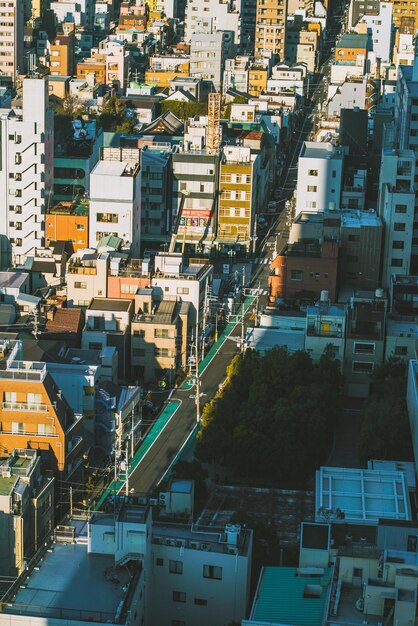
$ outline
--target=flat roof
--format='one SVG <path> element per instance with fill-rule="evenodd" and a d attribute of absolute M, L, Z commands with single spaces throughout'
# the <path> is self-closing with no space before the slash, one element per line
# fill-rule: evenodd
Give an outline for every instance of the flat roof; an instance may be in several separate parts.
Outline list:
<path fill-rule="evenodd" d="M 0 271 L 0 288 L 18 288 L 22 286 L 27 279 L 29 275 L 28 273 L 19 271 Z"/>
<path fill-rule="evenodd" d="M 55 543 L 25 582 L 25 586 L 19 588 L 13 601 L 8 603 L 3 612 L 14 614 L 23 610 L 25 615 L 41 615 L 45 618 L 82 619 L 89 621 L 114 622 L 117 609 L 126 596 L 123 588 L 130 583 L 130 576 L 127 569 L 119 568 L 116 572 L 114 555 L 87 554 L 87 543 Z"/>
<path fill-rule="evenodd" d="M 382 226 L 382 221 L 380 217 L 376 215 L 375 211 L 362 211 L 348 210 L 344 209 L 341 213 L 341 226 L 344 228 L 358 228 L 368 226 L 368 227 L 373 226 L 375 227 Z"/>
<path fill-rule="evenodd" d="M 388 319 L 387 322 L 387 336 L 392 336 L 410 338 L 418 338 L 418 325 L 412 321 L 411 322 Z"/>
<path fill-rule="evenodd" d="M 328 142 L 317 142 L 305 141 L 302 147 L 300 155 L 301 158 L 330 159 L 329 158 L 340 160 L 344 159 L 343 158 L 342 150 L 337 148 L 332 144 Z"/>
<path fill-rule="evenodd" d="M 120 161 L 99 161 L 96 165 L 91 174 L 95 174 L 108 176 L 121 177 L 126 169 L 126 162 Z"/>
<path fill-rule="evenodd" d="M 285 346 L 291 351 L 303 350 L 305 345 L 305 330 L 285 330 L 274 328 L 252 328 L 247 332 L 246 341 L 250 348 L 263 352 L 271 349 L 276 346 Z"/>
<path fill-rule="evenodd" d="M 123 311 L 127 312 L 132 306 L 132 301 L 129 299 L 122 299 L 100 298 L 93 298 L 89 306 L 88 305 L 88 310 L 109 311 Z"/>
<path fill-rule="evenodd" d="M 291 626 L 322 626 L 327 605 L 328 590 L 332 576 L 332 569 L 309 568 L 299 569 L 292 567 L 263 567 L 260 577 L 257 591 L 250 617 L 254 622 L 266 624 L 281 624 Z"/>
<path fill-rule="evenodd" d="M 7 477 L 0 476 L 0 496 L 8 496 L 12 491 L 16 483 L 19 479 L 19 477 L 14 475 L 13 476 Z"/>
<path fill-rule="evenodd" d="M 367 44 L 367 34 L 351 33 L 344 33 L 339 42 L 336 43 L 336 49 L 341 48 L 366 48 Z"/>
<path fill-rule="evenodd" d="M 323 521 L 324 512 L 328 517 L 330 511 L 333 522 L 347 522 L 377 524 L 380 518 L 400 520 L 411 520 L 411 514 L 406 476 L 402 471 L 389 471 L 351 468 L 321 467 L 316 473 L 316 488 L 315 492 L 316 504 L 316 521 Z"/>

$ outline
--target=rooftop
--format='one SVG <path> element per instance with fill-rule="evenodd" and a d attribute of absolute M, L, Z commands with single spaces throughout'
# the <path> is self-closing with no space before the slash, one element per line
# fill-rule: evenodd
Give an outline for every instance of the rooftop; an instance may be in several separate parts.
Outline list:
<path fill-rule="evenodd" d="M 96 298 L 93 298 L 88 307 L 88 310 L 107 311 L 123 311 L 128 312 L 132 306 L 132 301 L 127 299 Z"/>
<path fill-rule="evenodd" d="M 72 202 L 67 202 L 63 201 L 47 209 L 47 213 L 57 215 L 69 215 L 84 216 L 88 216 L 89 210 L 89 205 L 87 200 L 77 199 Z"/>
<path fill-rule="evenodd" d="M 300 155 L 301 159 L 302 158 L 329 159 L 330 158 L 341 160 L 343 159 L 343 155 L 341 149 L 336 148 L 334 145 L 328 142 L 317 142 L 305 141 L 302 147 Z"/>
<path fill-rule="evenodd" d="M 14 599 L 3 608 L 4 612 L 12 614 L 24 612 L 25 615 L 41 616 L 47 619 L 56 618 L 111 623 L 116 622 L 115 616 L 119 606 L 126 596 L 126 586 L 130 583 L 131 576 L 126 568 L 115 569 L 114 555 L 87 554 L 87 543 L 65 543 L 55 542 L 24 583 L 18 590 Z"/>
<path fill-rule="evenodd" d="M 330 518 L 334 521 L 338 521 L 377 524 L 380 518 L 411 520 L 411 514 L 407 483 L 405 473 L 398 471 L 385 471 L 330 467 L 321 467 L 316 473 L 316 521 L 323 521 Z"/>
<path fill-rule="evenodd" d="M 14 476 L 0 476 L 0 496 L 6 496 L 10 495 L 16 483 L 19 479 L 19 478 L 20 477 L 12 475 Z"/>
<path fill-rule="evenodd" d="M 341 213 L 341 224 L 342 228 L 349 228 L 374 227 L 382 226 L 381 218 L 376 215 L 375 211 L 370 210 L 368 211 L 360 211 L 345 209 Z"/>
<path fill-rule="evenodd" d="M 139 168 L 139 163 L 136 167 L 132 167 L 128 162 L 124 161 L 103 161 L 98 162 L 92 172 L 92 174 L 100 175 L 105 176 L 120 177 L 133 176 L 138 172 Z"/>
<path fill-rule="evenodd" d="M 367 48 L 367 34 L 349 33 L 344 33 L 340 40 L 336 44 L 336 48 Z"/>
<path fill-rule="evenodd" d="M 11 288 L 16 289 L 20 288 L 26 281 L 29 275 L 26 273 L 18 271 L 0 271 L 0 290 L 5 289 Z"/>
<path fill-rule="evenodd" d="M 224 526 L 205 527 L 197 524 L 191 527 L 187 525 L 181 524 L 156 521 L 153 525 L 152 541 L 154 544 L 175 545 L 181 544 L 187 549 L 224 553 L 228 554 L 232 551 L 240 555 L 247 555 L 251 542 L 251 532 L 244 528 L 239 530 L 236 547 L 228 542 Z"/>
<path fill-rule="evenodd" d="M 413 322 L 406 322 L 389 319 L 387 321 L 387 328 L 386 332 L 387 336 L 403 337 L 408 338 L 418 338 L 418 326 Z"/>
<path fill-rule="evenodd" d="M 328 593 L 332 577 L 332 569 L 309 568 L 303 569 L 298 569 L 291 567 L 264 567 L 261 573 L 256 594 L 250 616 L 254 622 L 266 624 L 285 624 L 291 626 L 322 626 L 328 605 Z"/>

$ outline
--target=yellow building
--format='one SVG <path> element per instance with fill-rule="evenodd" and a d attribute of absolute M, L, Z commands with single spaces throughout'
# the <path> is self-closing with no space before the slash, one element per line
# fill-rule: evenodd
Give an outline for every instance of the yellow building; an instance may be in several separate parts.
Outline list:
<path fill-rule="evenodd" d="M 170 87 L 170 81 L 178 77 L 188 77 L 190 74 L 190 67 L 189 60 L 187 60 L 175 57 L 152 57 L 150 61 L 150 68 L 145 73 L 145 82 L 149 84 L 154 84 L 159 87 L 168 88 Z"/>
<path fill-rule="evenodd" d="M 243 249 L 250 251 L 255 241 L 253 238 L 254 230 L 256 204 L 256 195 L 254 171 L 257 155 L 251 153 L 251 149 L 238 146 L 228 146 L 223 151 L 223 157 L 221 161 L 220 170 L 217 240 L 220 246 L 240 245 Z"/>
<path fill-rule="evenodd" d="M 268 72 L 267 68 L 262 65 L 254 65 L 249 69 L 248 80 L 248 93 L 252 96 L 258 96 L 266 92 L 267 88 Z"/>

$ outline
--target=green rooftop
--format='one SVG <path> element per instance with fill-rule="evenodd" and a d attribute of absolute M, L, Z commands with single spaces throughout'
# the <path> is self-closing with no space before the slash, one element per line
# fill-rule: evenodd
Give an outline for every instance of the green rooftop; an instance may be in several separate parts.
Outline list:
<path fill-rule="evenodd" d="M 68 215 L 87 216 L 89 212 L 89 203 L 87 199 L 78 198 L 71 202 L 63 201 L 59 202 L 47 211 L 49 214 L 60 215 Z"/>
<path fill-rule="evenodd" d="M 0 477 L 0 496 L 8 496 L 11 492 L 15 484 L 19 478 L 18 476 L 13 476 L 9 477 Z"/>
<path fill-rule="evenodd" d="M 17 468 L 25 468 L 29 467 L 30 463 L 31 463 L 32 459 L 31 457 L 17 455 L 15 456 L 14 456 L 12 461 L 11 463 L 12 467 Z"/>
<path fill-rule="evenodd" d="M 250 619 L 256 622 L 285 624 L 289 626 L 322 626 L 327 608 L 328 592 L 330 586 L 332 574 L 331 568 L 324 570 L 323 576 L 298 575 L 298 569 L 291 567 L 264 567 L 261 573 L 257 592 L 251 613 Z"/>
<path fill-rule="evenodd" d="M 368 37 L 366 34 L 354 33 L 345 33 L 341 38 L 336 44 L 336 48 L 367 48 Z"/>

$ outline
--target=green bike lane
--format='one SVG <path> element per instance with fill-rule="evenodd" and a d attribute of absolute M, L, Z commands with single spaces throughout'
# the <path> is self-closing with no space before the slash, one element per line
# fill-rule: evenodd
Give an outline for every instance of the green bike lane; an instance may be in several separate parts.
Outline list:
<path fill-rule="evenodd" d="M 138 467 L 182 405 L 182 401 L 176 398 L 169 400 L 153 425 L 148 432 L 138 449 L 129 463 L 129 478 L 135 473 Z M 218 354 L 239 323 L 235 322 L 229 322 L 217 340 L 211 348 L 205 357 L 199 364 L 199 375 L 202 375 Z M 95 506 L 96 510 L 100 509 L 107 498 L 112 494 L 118 493 L 123 489 L 125 482 L 124 478 L 112 482 L 104 491 Z M 196 424 L 189 434 L 185 442 L 181 444 L 180 448 L 168 465 L 163 477 L 167 476 L 173 466 L 179 459 L 184 448 L 196 434 L 198 429 Z M 239 309 L 237 315 L 246 314 L 256 298 L 251 296 L 246 298 L 244 302 Z M 194 388 L 194 384 L 189 381 L 185 381 L 177 390 L 186 392 Z M 219 384 L 223 381 L 219 379 Z"/>

